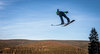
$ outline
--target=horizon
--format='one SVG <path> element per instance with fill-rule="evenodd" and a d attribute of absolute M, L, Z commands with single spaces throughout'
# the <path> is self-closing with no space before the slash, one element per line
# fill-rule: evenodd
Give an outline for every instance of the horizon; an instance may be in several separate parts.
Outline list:
<path fill-rule="evenodd" d="M 35 41 L 90 41 L 88 40 L 51 40 L 53 39 L 49 40 L 51 39 L 43 40 L 37 40 L 25 39 L 0 39 L 1 40 L 19 40 L 17 41 L 24 40 Z"/>
<path fill-rule="evenodd" d="M 99 16 L 100 18 L 100 5 L 99 0 L 91 0 L 93 1 L 87 0 L 83 0 L 85 1 L 78 0 L 72 1 L 74 0 L 61 0 L 63 1 L 57 0 L 49 0 L 51 1 L 45 0 L 14 0 L 0 0 L 0 39 L 21 39 L 38 40 L 47 40 L 51 39 L 56 40 L 89 40 L 88 38 L 91 30 L 94 26 L 95 28 L 98 33 L 99 39 L 100 39 L 99 33 L 100 35 L 100 29 L 99 24 L 100 20 Z M 69 11 L 68 15 L 67 13 L 66 15 L 72 20 L 74 19 L 76 21 L 71 24 L 65 27 L 59 26 L 51 26 L 51 24 L 60 24 L 60 20 L 59 16 L 56 15 L 56 11 L 59 7 L 59 10 L 64 11 Z M 66 23 L 66 19 L 64 17 L 64 19 Z"/>

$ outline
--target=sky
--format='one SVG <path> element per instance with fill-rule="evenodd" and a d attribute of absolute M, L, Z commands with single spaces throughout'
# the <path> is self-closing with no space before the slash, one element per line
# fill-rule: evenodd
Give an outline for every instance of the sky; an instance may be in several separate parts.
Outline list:
<path fill-rule="evenodd" d="M 21 39 L 38 40 L 89 40 L 88 38 L 91 30 L 94 26 L 95 27 L 99 35 L 100 33 L 100 23 L 99 25 L 100 19 L 100 0 L 0 0 L 0 39 Z M 61 11 L 67 11 L 70 13 L 66 14 L 70 19 L 70 20 L 74 20 L 76 21 L 66 27 L 58 26 L 51 26 L 51 24 L 59 24 L 61 23 L 60 19 L 58 15 L 56 15 L 56 10 L 59 9 Z M 63 18 L 66 24 L 67 22 L 68 21 L 64 18 Z"/>

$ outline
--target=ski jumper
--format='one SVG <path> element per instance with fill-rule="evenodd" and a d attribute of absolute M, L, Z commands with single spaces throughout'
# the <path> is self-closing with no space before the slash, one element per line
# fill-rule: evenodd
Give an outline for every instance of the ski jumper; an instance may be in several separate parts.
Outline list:
<path fill-rule="evenodd" d="M 64 24 L 63 16 L 64 17 L 66 18 L 68 23 L 70 22 L 70 19 L 64 14 L 69 12 L 67 11 L 59 11 L 58 8 L 56 14 L 59 15 L 59 16 L 61 20 L 61 24 Z"/>

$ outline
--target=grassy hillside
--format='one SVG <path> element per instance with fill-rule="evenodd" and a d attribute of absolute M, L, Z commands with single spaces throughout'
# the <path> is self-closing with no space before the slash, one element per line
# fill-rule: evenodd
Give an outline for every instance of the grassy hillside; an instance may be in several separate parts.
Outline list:
<path fill-rule="evenodd" d="M 18 45 L 24 44 L 32 42 L 35 42 L 31 40 L 24 40 L 16 39 L 14 40 L 0 40 L 0 49 L 10 47 L 14 47 Z"/>
<path fill-rule="evenodd" d="M 88 41 L 76 41 L 72 40 L 74 41 L 70 40 L 41 40 L 43 41 L 39 40 L 41 41 L 26 40 L 1 40 L 0 43 L 3 43 L 0 45 L 1 48 L 0 51 L 0 53 L 7 54 L 5 53 L 12 54 L 87 54 L 88 53 L 87 49 L 88 43 Z M 8 46 L 7 46 L 3 44 L 8 44 Z M 1 47 L 1 46 L 5 46 L 3 47 Z"/>

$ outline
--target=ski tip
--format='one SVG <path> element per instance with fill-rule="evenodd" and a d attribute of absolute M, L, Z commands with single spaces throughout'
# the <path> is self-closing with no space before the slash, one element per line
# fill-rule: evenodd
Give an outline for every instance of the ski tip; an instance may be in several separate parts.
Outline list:
<path fill-rule="evenodd" d="M 71 20 L 74 21 L 76 20 Z"/>
<path fill-rule="evenodd" d="M 53 24 L 50 25 L 53 26 Z"/>

